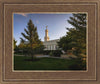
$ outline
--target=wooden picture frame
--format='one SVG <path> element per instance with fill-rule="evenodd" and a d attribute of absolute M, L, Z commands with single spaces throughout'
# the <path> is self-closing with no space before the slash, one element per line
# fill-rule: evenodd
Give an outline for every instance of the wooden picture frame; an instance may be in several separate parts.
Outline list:
<path fill-rule="evenodd" d="M 59 84 L 81 84 L 79 83 L 86 84 L 99 84 L 100 82 L 100 61 L 99 63 L 100 57 L 99 58 L 100 51 L 99 53 L 100 48 L 99 45 L 100 47 L 99 41 L 100 41 L 99 37 L 100 33 L 99 25 L 100 15 L 99 17 L 100 5 L 99 7 L 100 1 L 98 0 L 76 0 L 78 1 L 72 0 L 32 0 L 26 0 L 28 1 L 20 0 L 0 0 L 0 9 L 1 7 L 0 14 L 0 23 L 1 21 L 0 28 L 0 39 L 3 39 L 1 40 L 0 41 L 0 83 L 3 84 L 9 83 L 10 84 L 23 84 L 21 83 L 30 84 L 54 84 L 52 83 Z M 34 12 L 41 13 L 46 12 L 50 13 L 51 12 L 57 13 L 68 12 L 85 12 L 88 14 L 88 18 L 87 39 L 87 58 L 88 64 L 87 62 L 88 69 L 85 71 L 19 71 L 17 72 L 12 70 L 13 62 L 13 56 L 12 47 L 13 41 L 12 43 L 13 35 L 13 23 L 12 14 L 15 12 Z"/>

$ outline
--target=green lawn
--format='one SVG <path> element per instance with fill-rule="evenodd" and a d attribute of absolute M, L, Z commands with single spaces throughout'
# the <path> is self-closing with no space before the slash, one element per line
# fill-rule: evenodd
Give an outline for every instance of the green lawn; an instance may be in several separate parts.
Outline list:
<path fill-rule="evenodd" d="M 65 59 L 51 58 L 46 58 L 48 57 L 42 58 L 36 58 L 39 60 L 35 61 L 25 61 L 25 59 L 30 59 L 30 57 L 18 56 L 14 56 L 14 70 L 70 70 L 69 67 L 70 66 L 75 67 L 73 68 L 77 67 L 77 60 L 75 59 L 69 59 L 71 60 Z M 81 70 L 79 68 L 76 70 Z M 76 63 L 76 67 L 75 65 Z"/>

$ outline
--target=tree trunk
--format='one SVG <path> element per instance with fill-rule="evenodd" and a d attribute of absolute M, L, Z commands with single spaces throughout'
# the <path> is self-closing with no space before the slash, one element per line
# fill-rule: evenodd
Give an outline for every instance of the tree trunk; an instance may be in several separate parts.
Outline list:
<path fill-rule="evenodd" d="M 31 45 L 31 52 L 32 62 L 34 58 L 33 56 L 33 52 L 32 49 L 33 51 L 32 46 L 32 42 Z"/>

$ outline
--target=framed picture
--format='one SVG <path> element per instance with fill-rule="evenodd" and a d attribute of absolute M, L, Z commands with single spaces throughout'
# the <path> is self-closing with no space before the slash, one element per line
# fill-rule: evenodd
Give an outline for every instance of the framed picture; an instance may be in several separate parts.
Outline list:
<path fill-rule="evenodd" d="M 87 64 L 86 44 L 87 42 L 86 43 L 87 36 L 86 38 L 87 20 L 88 22 L 87 17 L 88 15 L 85 13 L 67 13 L 67 12 L 65 13 L 42 13 L 14 13 L 13 16 L 13 21 L 14 27 L 13 25 L 14 32 L 14 36 L 13 34 L 14 40 L 13 46 L 14 52 L 13 61 L 14 59 L 13 67 L 15 71 L 24 71 L 29 70 L 27 71 L 38 70 L 46 70 L 44 71 L 51 70 L 64 70 L 62 71 L 68 70 L 66 71 L 71 70 L 85 71 L 88 69 Z M 48 24 L 48 26 L 44 27 L 46 26 L 43 24 Z M 78 21 L 79 19 L 79 22 L 76 22 L 76 20 Z M 66 28 L 66 26 L 68 27 L 70 28 Z M 26 22 L 25 20 L 26 18 Z M 26 29 L 25 27 L 26 25 Z M 60 67 L 59 65 L 60 63 Z M 77 19 L 74 19 L 75 18 Z M 80 19 L 81 18 L 83 19 Z M 74 23 L 76 24 L 73 24 Z M 35 26 L 36 25 L 38 26 Z"/>
<path fill-rule="evenodd" d="M 31 0 L 27 1 L 19 0 L 11 1 L 13 0 L 6 0 L 4 1 L 2 0 L 0 4 L 1 11 L 0 12 L 0 22 L 1 20 L 0 37 L 3 40 L 0 40 L 1 47 L 0 45 L 0 66 L 1 70 L 0 71 L 1 77 L 0 83 L 3 84 L 7 83 L 14 84 L 23 84 L 21 83 L 30 84 L 40 83 L 47 84 L 53 84 L 51 83 L 60 84 L 74 84 L 72 83 L 78 84 L 82 83 L 83 84 L 100 84 L 99 59 L 100 61 L 99 52 L 99 4 L 99 0 L 95 1 L 95 0 L 88 1 L 90 0 L 77 1 L 71 0 L 72 1 L 67 0 L 63 1 L 64 0 L 37 0 L 39 1 Z"/>

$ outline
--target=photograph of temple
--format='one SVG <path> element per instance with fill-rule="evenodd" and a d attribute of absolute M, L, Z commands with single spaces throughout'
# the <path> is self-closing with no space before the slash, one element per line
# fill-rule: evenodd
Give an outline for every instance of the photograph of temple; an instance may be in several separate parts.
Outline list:
<path fill-rule="evenodd" d="M 13 31 L 14 29 L 13 38 L 13 57 L 14 55 L 13 64 L 14 65 L 13 68 L 15 70 L 87 70 L 87 57 L 86 48 L 87 44 L 86 40 L 87 36 L 86 37 L 87 25 L 87 14 L 85 13 L 60 13 L 62 14 L 56 13 L 37 13 L 14 13 L 13 16 Z"/>

